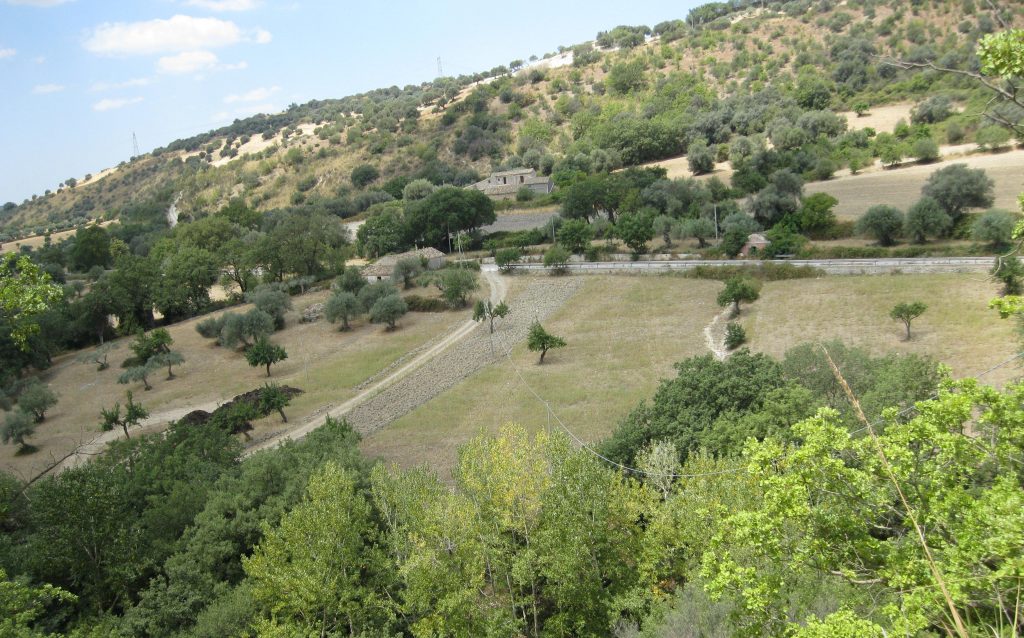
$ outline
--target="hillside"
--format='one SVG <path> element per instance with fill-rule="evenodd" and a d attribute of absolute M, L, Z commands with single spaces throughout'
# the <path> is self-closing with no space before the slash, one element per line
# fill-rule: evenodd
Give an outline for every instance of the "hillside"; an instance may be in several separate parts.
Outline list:
<path fill-rule="evenodd" d="M 792 146 L 819 159 L 827 158 L 833 171 L 864 159 L 848 150 L 855 140 L 838 137 L 825 150 L 810 140 L 785 141 L 792 127 L 807 128 L 804 113 L 845 112 L 893 103 L 916 103 L 937 93 L 952 99 L 962 113 L 935 123 L 927 133 L 937 141 L 973 141 L 985 97 L 968 79 L 922 70 L 905 70 L 884 63 L 886 56 L 965 69 L 977 68 L 974 50 L 978 38 L 998 26 L 990 12 L 958 2 L 889 3 L 883 2 L 733 3 L 737 11 L 715 3 L 694 10 L 686 18 L 649 27 L 617 27 L 584 44 L 560 48 L 559 54 L 475 74 L 296 105 L 281 113 L 238 120 L 230 126 L 182 140 L 17 205 L 8 202 L 0 213 L 0 230 L 9 237 L 69 227 L 90 218 L 115 217 L 128 207 L 179 192 L 182 219 L 198 218 L 222 207 L 231 197 L 243 197 L 260 211 L 289 206 L 319 208 L 347 218 L 388 197 L 400 197 L 402 185 L 419 176 L 436 183 L 467 184 L 493 169 L 530 165 L 566 184 L 576 171 L 606 170 L 681 155 L 692 141 L 705 140 L 724 161 L 737 138 L 766 136 L 775 147 Z M 364 188 L 351 183 L 351 170 L 365 163 L 377 169 L 380 177 Z M 836 126 L 818 117 L 818 126 Z M 1022 23 L 1020 14 L 1005 16 Z"/>

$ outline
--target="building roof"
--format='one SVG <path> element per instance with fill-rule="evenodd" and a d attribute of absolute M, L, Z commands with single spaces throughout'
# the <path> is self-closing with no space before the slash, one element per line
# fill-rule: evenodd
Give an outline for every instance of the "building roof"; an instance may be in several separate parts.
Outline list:
<path fill-rule="evenodd" d="M 490 177 L 500 177 L 518 175 L 522 174 L 531 173 L 535 171 L 535 169 L 529 167 L 521 168 L 498 172 L 493 172 Z"/>
<path fill-rule="evenodd" d="M 390 277 L 398 261 L 408 258 L 422 258 L 428 260 L 434 259 L 440 257 L 445 257 L 444 253 L 432 247 L 429 247 L 396 254 L 386 255 L 382 257 L 375 262 L 363 268 L 361 272 L 364 276 Z"/>
<path fill-rule="evenodd" d="M 752 244 L 770 244 L 771 242 L 763 234 L 757 233 L 751 233 L 747 239 L 747 243 Z"/>

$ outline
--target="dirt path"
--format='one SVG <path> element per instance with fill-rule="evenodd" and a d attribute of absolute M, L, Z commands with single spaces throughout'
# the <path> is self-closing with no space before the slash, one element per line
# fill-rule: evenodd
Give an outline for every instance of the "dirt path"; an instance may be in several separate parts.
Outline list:
<path fill-rule="evenodd" d="M 708 348 L 718 361 L 723 361 L 730 355 L 725 345 L 725 326 L 731 316 L 732 308 L 726 308 L 723 312 L 716 315 L 708 325 L 704 329 L 704 334 Z"/>

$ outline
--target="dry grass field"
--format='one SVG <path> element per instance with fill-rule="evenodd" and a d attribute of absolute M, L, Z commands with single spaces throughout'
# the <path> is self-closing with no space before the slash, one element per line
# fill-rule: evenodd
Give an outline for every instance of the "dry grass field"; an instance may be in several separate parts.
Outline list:
<path fill-rule="evenodd" d="M 586 276 L 583 289 L 544 326 L 550 332 L 566 339 L 568 347 L 549 352 L 543 365 L 537 365 L 537 354 L 528 351 L 524 342 L 515 347 L 511 356 L 527 381 L 543 395 L 563 420 L 589 441 L 603 437 L 637 402 L 653 393 L 659 379 L 671 375 L 673 362 L 707 352 L 702 328 L 720 311 L 714 302 L 720 283 L 667 277 Z M 549 422 L 545 409 L 518 379 L 508 360 L 485 369 L 387 427 L 366 437 L 362 447 L 366 453 L 407 467 L 427 463 L 439 469 L 443 477 L 453 462 L 457 447 L 483 429 L 494 432 L 503 424 L 514 420 L 530 428 L 542 428 Z M 515 296 L 509 296 L 515 320 L 528 322 L 531 318 L 515 307 Z M 512 281 L 528 279 L 521 275 Z"/>
<path fill-rule="evenodd" d="M 672 364 L 686 357 L 708 353 L 702 330 L 720 310 L 714 302 L 721 283 L 668 276 L 589 276 L 580 292 L 544 327 L 567 340 L 567 348 L 550 352 L 544 366 L 536 365 L 537 356 L 520 343 L 513 350 L 513 359 L 527 381 L 577 434 L 588 440 L 601 439 L 642 399 L 650 397 L 660 379 L 672 375 Z M 839 277 L 766 283 L 760 301 L 744 308 L 740 321 L 747 328 L 752 349 L 778 356 L 803 341 L 839 339 L 879 354 L 892 351 L 926 353 L 951 366 L 955 376 L 974 374 L 1008 358 L 1018 344 L 1014 326 L 986 308 L 997 290 L 980 275 L 943 274 Z M 535 430 L 550 424 L 545 408 L 518 379 L 508 361 L 487 368 L 384 429 L 365 438 L 363 452 L 406 467 L 427 463 L 445 476 L 454 462 L 458 446 L 481 430 L 492 431 L 512 420 Z M 899 301 L 925 299 L 930 309 L 913 324 L 914 339 L 902 342 L 902 325 L 889 319 L 888 310 Z M 1010 365 L 986 377 L 985 382 L 999 384 L 1019 375 L 1019 367 Z"/>
<path fill-rule="evenodd" d="M 74 353 L 58 358 L 52 368 L 41 375 L 41 380 L 57 392 L 60 400 L 30 442 L 40 449 L 34 454 L 16 457 L 14 446 L 0 446 L 0 469 L 28 478 L 81 443 L 97 436 L 100 409 L 124 401 L 126 390 L 133 390 L 135 396 L 154 416 L 177 418 L 195 408 L 210 410 L 241 393 L 260 387 L 268 380 L 263 369 L 249 367 L 241 352 L 227 350 L 200 336 L 193 327 L 201 318 L 169 326 L 175 349 L 183 353 L 187 362 L 175 371 L 176 379 L 166 381 L 166 375 L 159 372 L 151 376 L 152 391 L 143 391 L 141 384 L 119 385 L 120 363 L 130 355 L 129 339 L 119 339 L 120 347 L 110 354 L 111 368 L 98 373 L 94 366 L 76 362 Z M 284 330 L 274 334 L 273 341 L 285 347 L 289 359 L 272 367 L 270 381 L 297 387 L 305 391 L 286 410 L 290 420 L 300 421 L 320 409 L 355 395 L 355 387 L 406 354 L 465 320 L 466 312 L 410 313 L 399 321 L 399 329 L 389 334 L 381 326 L 359 321 L 351 332 L 343 333 L 325 320 L 303 325 L 297 321 L 303 308 L 326 299 L 327 291 L 296 297 Z M 257 422 L 253 437 L 281 428 L 278 416 Z M 246 311 L 246 305 L 231 310 Z"/>

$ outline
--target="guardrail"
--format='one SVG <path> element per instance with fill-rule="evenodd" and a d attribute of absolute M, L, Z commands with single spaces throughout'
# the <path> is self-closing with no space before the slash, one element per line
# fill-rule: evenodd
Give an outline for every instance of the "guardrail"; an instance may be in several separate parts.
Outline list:
<path fill-rule="evenodd" d="M 692 269 L 700 266 L 709 267 L 737 266 L 744 267 L 757 267 L 767 263 L 784 264 L 817 268 L 829 274 L 880 274 L 898 272 L 912 273 L 939 272 L 985 272 L 991 269 L 995 262 L 995 257 L 968 257 L 964 258 L 890 258 L 868 259 L 798 260 L 773 261 L 715 260 L 640 261 L 624 262 L 570 262 L 565 268 L 571 273 L 595 273 L 628 270 L 651 272 Z M 541 264 L 528 263 L 515 265 L 515 270 L 549 270 Z"/>

